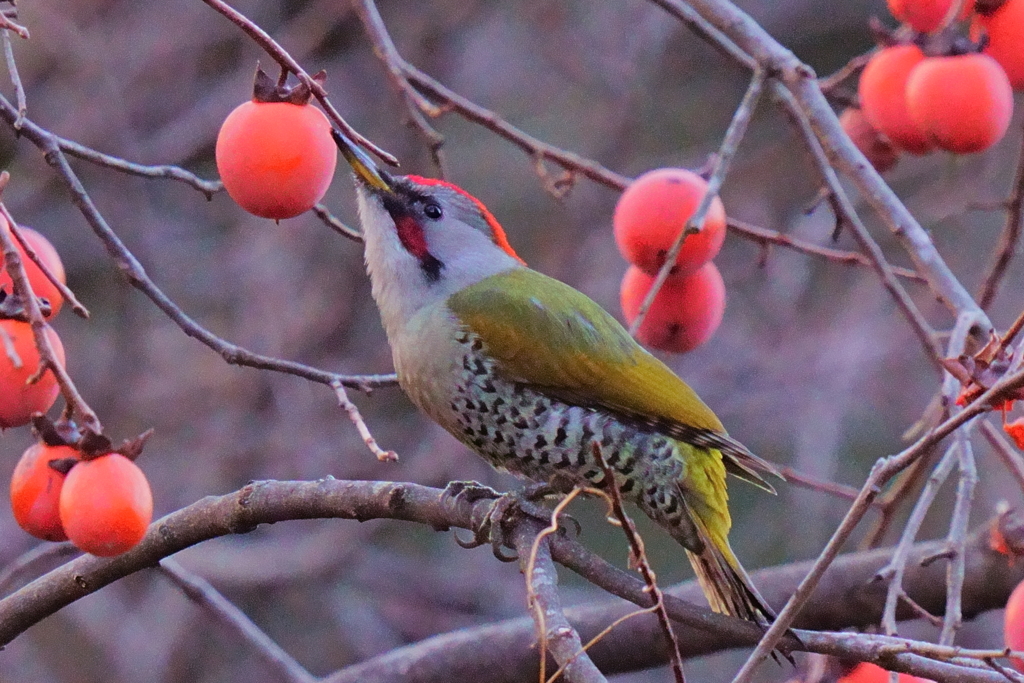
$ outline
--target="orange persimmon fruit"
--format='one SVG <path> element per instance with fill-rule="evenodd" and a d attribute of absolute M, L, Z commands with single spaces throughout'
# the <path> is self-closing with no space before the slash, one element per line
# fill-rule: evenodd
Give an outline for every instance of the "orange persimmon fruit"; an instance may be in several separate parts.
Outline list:
<path fill-rule="evenodd" d="M 677 353 L 687 352 L 706 342 L 715 332 L 723 319 L 725 304 L 725 284 L 715 264 L 710 261 L 692 274 L 670 276 L 658 292 L 636 334 L 638 341 L 652 348 Z M 641 305 L 651 288 L 655 278 L 632 265 L 626 272 L 621 283 L 620 296 L 623 315 L 630 325 L 636 319 Z"/>
<path fill-rule="evenodd" d="M 34 412 L 46 412 L 54 403 L 60 391 L 54 373 L 48 369 L 35 383 L 27 384 L 27 380 L 36 374 L 40 365 L 40 357 L 31 328 L 28 323 L 12 320 L 0 320 L 0 430 L 27 424 Z M 60 339 L 52 328 L 46 327 L 46 335 L 61 366 L 65 363 L 64 349 Z"/>
<path fill-rule="evenodd" d="M 905 44 L 883 48 L 872 56 L 861 75 L 858 90 L 861 107 L 864 115 L 873 128 L 883 134 L 896 148 L 918 155 L 925 154 L 933 149 L 934 145 L 911 117 L 907 106 L 906 85 L 911 72 L 926 56 L 917 45 Z"/>
<path fill-rule="evenodd" d="M 152 518 L 153 502 L 150 486 L 142 470 L 133 462 L 119 453 L 110 453 L 75 464 L 65 479 L 59 502 L 59 515 L 68 539 L 83 551 L 99 556 L 112 556 L 120 554 L 134 547 L 144 536 Z"/>
<path fill-rule="evenodd" d="M 987 149 L 1001 140 L 1009 126 L 1013 110 L 1013 95 L 1011 85 L 1002 67 L 991 57 L 984 54 L 966 54 L 926 58 L 914 67 L 908 78 L 906 86 L 906 103 L 911 119 L 933 144 L 942 149 L 960 154 L 979 152 Z"/>
<path fill-rule="evenodd" d="M 331 182 L 337 161 L 337 149 L 331 135 L 331 125 L 322 112 L 310 104 L 295 104 L 288 102 L 263 102 L 252 100 L 240 105 L 228 115 L 218 134 L 215 151 L 217 167 L 228 194 L 243 208 L 254 215 L 275 219 L 294 217 L 310 209 L 324 196 Z"/>
<path fill-rule="evenodd" d="M 628 261 L 648 274 L 655 275 L 665 262 L 668 252 L 698 207 L 708 187 L 707 181 L 696 173 L 683 168 L 661 168 L 644 173 L 629 185 L 617 201 L 613 216 L 613 233 L 619 250 Z M 722 246 L 726 231 L 726 214 L 720 199 L 716 196 L 711 203 L 700 232 L 686 236 L 676 260 L 672 274 L 681 275 L 694 272 L 717 255 Z"/>
<path fill-rule="evenodd" d="M 24 451 L 13 472 L 10 485 L 10 500 L 14 517 L 19 526 L 28 533 L 43 540 L 54 541 L 67 540 L 59 515 L 59 501 L 65 475 L 50 466 L 51 461 L 80 458 L 80 452 L 68 446 L 51 446 L 41 442 L 37 442 Z"/>

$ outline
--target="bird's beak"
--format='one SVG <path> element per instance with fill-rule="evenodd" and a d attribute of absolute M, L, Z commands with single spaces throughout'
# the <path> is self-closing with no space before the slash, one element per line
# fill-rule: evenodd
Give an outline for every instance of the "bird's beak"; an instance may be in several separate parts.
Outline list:
<path fill-rule="evenodd" d="M 391 188 L 387 174 L 378 168 L 369 155 L 338 130 L 332 128 L 332 136 L 341 152 L 352 168 L 357 179 L 369 188 L 382 191 L 390 192 Z"/>

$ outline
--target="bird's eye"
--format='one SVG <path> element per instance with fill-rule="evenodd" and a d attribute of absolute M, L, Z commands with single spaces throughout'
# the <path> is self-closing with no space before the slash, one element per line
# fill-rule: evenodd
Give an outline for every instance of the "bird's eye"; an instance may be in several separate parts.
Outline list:
<path fill-rule="evenodd" d="M 441 207 L 437 203 L 429 202 L 423 208 L 424 215 L 433 220 L 436 220 L 441 218 L 443 214 Z"/>

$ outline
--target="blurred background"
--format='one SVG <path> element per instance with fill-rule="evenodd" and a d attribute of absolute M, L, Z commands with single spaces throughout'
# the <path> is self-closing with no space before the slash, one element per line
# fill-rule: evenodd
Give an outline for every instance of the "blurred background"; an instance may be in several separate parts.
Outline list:
<path fill-rule="evenodd" d="M 515 486 L 414 410 L 396 387 L 353 397 L 382 446 L 400 453 L 399 464 L 377 463 L 327 389 L 293 377 L 232 366 L 182 332 L 124 280 L 33 145 L 0 128 L 0 165 L 13 175 L 4 198 L 18 220 L 46 234 L 63 256 L 69 284 L 93 315 L 87 322 L 66 311 L 54 323 L 67 349 L 69 371 L 115 441 L 156 428 L 140 464 L 152 482 L 158 516 L 257 479 L 391 479 L 440 486 L 453 479 L 474 479 L 502 488 Z M 700 167 L 718 146 L 749 76 L 654 5 L 640 0 L 422 0 L 381 0 L 379 9 L 405 59 L 540 139 L 592 158 L 629 177 L 662 165 Z M 761 265 L 761 248 L 732 234 L 718 259 L 729 292 L 724 323 L 711 342 L 685 356 L 663 356 L 755 453 L 819 478 L 858 486 L 876 459 L 902 449 L 901 433 L 919 418 L 936 389 L 937 375 L 873 272 L 775 248 Z M 390 355 L 364 273 L 359 245 L 341 238 L 310 213 L 278 224 L 246 214 L 223 193 L 210 200 L 179 182 L 135 178 L 75 160 L 74 166 L 101 211 L 158 284 L 191 316 L 223 338 L 254 351 L 345 373 L 391 372 Z M 203 544 L 178 555 L 181 564 L 212 582 L 313 673 L 320 675 L 445 630 L 526 614 L 523 581 L 515 566 L 496 563 L 487 549 L 461 550 L 448 535 L 405 523 L 293 522 Z M 62 136 L 142 164 L 176 164 L 212 179 L 214 140 L 223 117 L 250 96 L 253 70 L 268 57 L 233 25 L 197 0 L 142 3 L 123 0 L 34 0 L 19 7 L 32 38 L 13 45 L 32 120 Z M 0 654 L 1 681 L 247 681 L 268 676 L 247 645 L 219 626 L 156 572 L 143 572 L 102 590 L 28 630 Z M 488 131 L 449 115 L 435 124 L 446 138 L 449 177 L 488 204 L 530 266 L 576 286 L 621 318 L 617 286 L 626 266 L 611 240 L 611 213 L 618 193 L 582 180 L 562 202 L 545 193 L 528 157 Z M 326 68 L 331 100 L 353 126 L 398 156 L 407 172 L 435 175 L 424 141 L 405 125 L 406 113 L 349 4 L 334 0 L 236 1 L 235 5 L 277 39 L 310 72 Z M 968 288 L 976 291 L 1005 217 L 994 205 L 1007 196 L 1022 137 L 1019 115 L 1005 141 L 984 155 L 904 158 L 888 178 Z M 721 194 L 729 215 L 827 246 L 835 223 L 826 206 L 808 212 L 819 185 L 789 121 L 765 98 Z M 787 485 L 773 498 L 736 482 L 732 485 L 733 545 L 748 569 L 815 556 L 846 509 L 846 501 Z M 882 1 L 748 0 L 738 3 L 823 76 L 873 46 L 866 20 L 873 14 L 889 19 Z M 1021 495 L 981 443 L 974 524 L 988 518 L 997 500 Z M 596 504 L 577 506 L 587 544 L 621 565 L 627 552 L 618 532 L 604 524 Z M 656 569 L 665 583 L 690 577 L 679 548 L 661 532 L 642 526 Z M 991 311 L 996 325 L 1005 328 L 1021 310 L 1022 263 L 1016 262 Z M 0 567 L 37 545 L 7 514 L 0 514 Z M 356 224 L 351 185 L 341 167 L 325 202 L 343 221 Z M 735 652 L 689 664 L 691 680 L 727 680 L 735 669 Z M 9 472 L 32 437 L 26 428 L 0 433 L 0 469 Z M 997 647 L 996 614 L 966 627 L 961 644 Z M 936 328 L 951 327 L 950 315 L 918 284 L 910 292 Z M 948 522 L 950 490 L 943 491 L 922 537 L 941 537 Z M 909 263 L 873 216 L 864 216 L 894 264 Z M 564 573 L 566 603 L 601 595 Z M 621 681 L 667 680 L 664 670 L 620 676 Z M 772 681 L 789 675 L 780 668 L 764 673 Z"/>

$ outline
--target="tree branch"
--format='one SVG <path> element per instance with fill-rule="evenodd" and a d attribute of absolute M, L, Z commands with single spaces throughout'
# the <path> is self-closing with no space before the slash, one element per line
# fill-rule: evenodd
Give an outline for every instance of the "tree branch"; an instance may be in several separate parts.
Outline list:
<path fill-rule="evenodd" d="M 325 683 L 404 683 L 412 678 L 423 683 L 489 680 L 495 683 L 516 683 L 536 677 L 537 657 L 531 647 L 534 637 L 534 621 L 525 617 L 435 636 L 342 670 L 325 679 Z M 871 580 L 877 571 L 891 561 L 892 548 L 843 555 L 828 569 L 818 589 L 796 623 L 803 628 L 830 629 L 867 626 L 879 622 L 885 601 L 885 584 Z M 803 630 L 797 632 L 808 651 L 872 661 L 891 669 L 910 672 L 936 680 L 1006 682 L 1000 673 L 980 668 L 968 669 L 912 653 L 914 648 L 950 659 L 958 650 L 903 639 L 852 633 L 822 633 Z M 755 643 L 761 632 L 754 624 L 714 614 L 693 604 L 705 602 L 697 582 L 690 581 L 668 589 L 663 599 L 675 623 L 682 655 L 688 658 Z M 987 610 L 1001 608 L 1013 587 L 1024 577 L 1024 563 L 1013 564 L 988 546 L 988 523 L 969 535 L 965 557 L 967 569 L 963 608 L 970 617 Z M 608 675 L 666 664 L 669 656 L 657 617 L 651 613 L 625 621 L 588 651 L 594 661 Z M 606 563 L 563 535 L 551 538 L 553 558 L 604 589 L 641 607 L 653 604 L 643 581 Z M 911 546 L 905 583 L 908 593 L 932 611 L 941 613 L 945 602 L 944 569 L 936 565 L 922 567 L 920 561 L 945 547 L 943 540 Z M 633 610 L 619 601 L 603 600 L 565 610 L 584 640 L 592 637 L 609 624 Z M 779 604 L 787 598 L 810 568 L 809 561 L 754 571 L 751 576 L 769 602 Z M 906 605 L 897 612 L 902 620 L 918 616 Z"/>
<path fill-rule="evenodd" d="M 830 163 L 850 179 L 891 230 L 915 262 L 915 269 L 926 278 L 931 289 L 956 315 L 965 312 L 973 313 L 983 334 L 992 326 L 986 315 L 945 263 L 929 236 L 876 171 L 843 132 L 837 118 L 821 90 L 813 70 L 773 37 L 748 15 L 727 0 L 692 0 L 689 4 L 706 22 L 724 34 L 770 75 L 776 76 L 793 95 L 807 119 Z M 683 5 L 682 0 L 658 0 L 659 5 Z"/>
<path fill-rule="evenodd" d="M 154 566 L 163 558 L 209 538 L 252 531 L 257 525 L 295 519 L 332 518 L 363 520 L 385 518 L 418 522 L 437 529 L 474 528 L 492 503 L 488 498 L 472 503 L 445 495 L 441 489 L 402 483 L 326 479 L 312 482 L 257 481 L 232 494 L 204 499 L 155 522 L 139 546 L 116 558 L 79 557 L 53 570 L 0 601 L 0 646 L 7 643 L 33 624 L 65 606 L 129 574 Z M 464 632 L 446 635 L 442 646 L 433 639 L 341 671 L 329 678 L 331 682 L 396 680 L 387 671 L 419 672 L 417 680 L 448 680 L 457 662 L 466 680 L 521 681 L 525 670 L 537 674 L 533 620 L 484 627 L 468 639 Z M 844 555 L 828 570 L 797 623 L 810 628 L 841 628 L 876 621 L 884 603 L 885 588 L 868 579 L 891 559 L 890 549 Z M 995 681 L 989 672 L 934 662 L 913 654 L 915 648 L 938 647 L 901 639 L 880 640 L 876 636 L 799 632 L 804 647 L 787 639 L 785 646 L 867 660 L 937 680 L 950 680 L 954 670 L 963 682 Z M 677 598 L 702 601 L 697 585 L 688 584 L 665 594 L 665 606 L 676 623 L 682 655 L 688 657 L 756 642 L 761 632 L 755 624 L 715 614 Z M 1006 557 L 988 548 L 988 527 L 973 533 L 966 546 L 963 612 L 968 616 L 1003 605 L 1015 583 L 1024 578 L 1024 562 L 1011 567 Z M 657 618 L 645 614 L 621 624 L 588 652 L 600 669 L 612 673 L 668 661 Z M 550 538 L 553 558 L 607 590 L 648 607 L 651 599 L 643 581 L 606 563 L 569 538 L 557 534 Z M 944 569 L 936 563 L 920 568 L 920 560 L 946 547 L 942 541 L 915 545 L 904 580 L 908 595 L 931 612 L 941 613 L 945 603 Z M 754 572 L 754 579 L 770 603 L 782 603 L 808 571 L 809 563 L 800 563 Z M 622 614 L 622 603 L 604 603 L 567 611 L 583 640 L 589 640 Z M 427 674 L 444 661 L 440 679 Z M 463 648 L 471 644 L 478 650 L 472 657 Z M 486 636 L 488 647 L 480 648 L 480 638 Z M 650 643 L 650 647 L 636 648 L 636 642 Z M 901 614 L 914 615 L 908 607 Z"/>
<path fill-rule="evenodd" d="M 150 278 L 142 265 L 113 231 L 94 203 L 65 157 L 58 137 L 24 117 L 21 122 L 21 134 L 36 146 L 71 194 L 71 199 L 102 242 L 107 252 L 131 284 L 145 295 L 189 336 L 193 337 L 221 355 L 224 360 L 231 364 L 275 371 L 294 375 L 329 386 L 336 383 L 363 391 L 382 386 L 390 386 L 398 383 L 395 375 L 343 375 L 329 372 L 291 361 L 258 354 L 231 343 L 215 335 L 181 310 Z M 18 116 L 17 109 L 0 94 L 0 116 L 12 126 Z"/>

